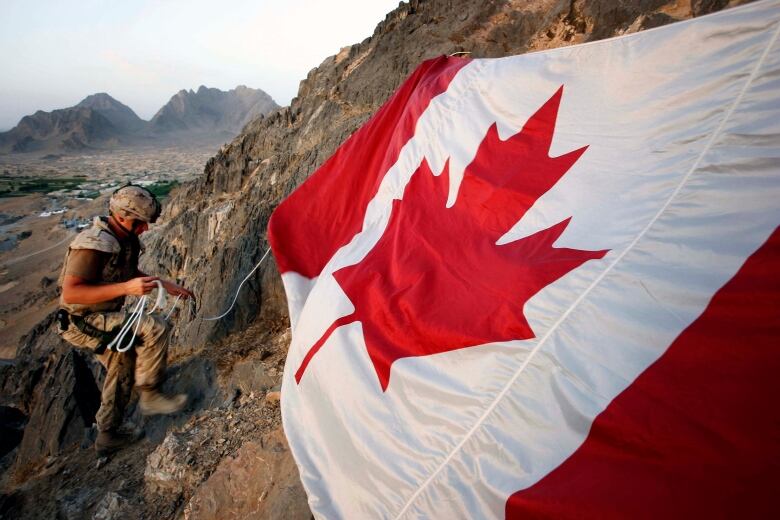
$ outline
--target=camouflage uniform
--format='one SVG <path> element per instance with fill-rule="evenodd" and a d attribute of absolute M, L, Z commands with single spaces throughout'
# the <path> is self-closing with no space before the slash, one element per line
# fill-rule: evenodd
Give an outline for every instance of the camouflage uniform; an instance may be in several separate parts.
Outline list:
<path fill-rule="evenodd" d="M 169 326 L 161 317 L 154 315 L 143 315 L 138 331 L 142 343 L 123 353 L 108 350 L 96 356 L 108 371 L 102 390 L 101 405 L 96 417 L 97 424 L 100 431 L 113 431 L 122 423 L 125 408 L 129 400 L 134 383 L 141 389 L 154 389 L 160 385 L 164 376 L 169 338 Z M 137 268 L 141 247 L 137 237 L 131 233 L 121 240 L 114 234 L 106 220 L 97 217 L 91 228 L 80 233 L 72 242 L 66 255 L 60 279 L 60 286 L 66 274 L 81 275 L 73 271 L 76 257 L 84 254 L 101 257 L 98 263 L 102 268 L 95 283 L 106 282 L 111 283 L 124 282 L 139 275 Z M 87 323 L 100 330 L 109 331 L 123 323 L 129 313 L 122 311 L 125 297 L 94 304 L 68 304 L 60 296 L 60 307 L 72 315 L 83 316 Z M 60 333 L 65 340 L 78 347 L 93 350 L 100 344 L 100 340 L 82 332 L 71 322 L 68 329 Z"/>

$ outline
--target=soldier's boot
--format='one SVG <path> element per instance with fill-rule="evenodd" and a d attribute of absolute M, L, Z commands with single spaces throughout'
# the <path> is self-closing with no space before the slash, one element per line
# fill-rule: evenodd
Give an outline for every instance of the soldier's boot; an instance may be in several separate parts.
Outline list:
<path fill-rule="evenodd" d="M 95 446 L 97 457 L 104 457 L 121 449 L 137 441 L 143 437 L 143 433 L 136 431 L 123 432 L 113 431 L 100 431 L 95 441 Z"/>
<path fill-rule="evenodd" d="M 139 405 L 142 415 L 153 415 L 160 414 L 164 415 L 177 413 L 182 410 L 186 403 L 187 399 L 187 394 L 179 394 L 169 397 L 165 396 L 156 390 L 143 390 L 140 395 Z"/>

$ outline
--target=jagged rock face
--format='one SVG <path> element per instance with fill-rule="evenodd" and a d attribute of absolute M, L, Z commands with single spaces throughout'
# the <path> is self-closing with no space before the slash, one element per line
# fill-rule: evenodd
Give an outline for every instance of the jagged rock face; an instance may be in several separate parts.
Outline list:
<path fill-rule="evenodd" d="M 37 387 L 33 397 L 35 403 L 17 454 L 17 464 L 22 471 L 25 466 L 32 465 L 48 456 L 57 455 L 78 445 L 84 437 L 84 429 L 90 427 L 95 414 L 99 406 L 100 393 L 88 367 L 86 358 L 76 350 L 70 349 L 63 354 L 54 354 L 48 362 L 43 375 L 44 383 Z"/>
<path fill-rule="evenodd" d="M 279 202 L 310 175 L 353 132 L 368 119 L 421 61 L 440 55 L 468 50 L 472 57 L 497 57 L 585 42 L 636 31 L 695 16 L 742 2 L 717 0 L 672 1 L 668 0 L 558 0 L 469 2 L 465 0 L 434 0 L 403 3 L 379 24 L 371 37 L 330 57 L 308 74 L 291 106 L 249 123 L 242 133 L 207 163 L 203 176 L 174 193 L 163 214 L 163 228 L 152 236 L 144 264 L 146 270 L 183 279 L 198 295 L 200 316 L 215 316 L 228 307 L 241 279 L 249 272 L 267 248 L 266 229 L 269 216 Z M 272 261 L 268 261 L 247 282 L 238 297 L 235 309 L 223 320 L 215 322 L 192 321 L 183 312 L 178 323 L 180 343 L 191 348 L 240 329 L 258 317 L 279 318 L 287 313 L 281 282 Z"/>
<path fill-rule="evenodd" d="M 100 369 L 92 356 L 86 355 L 74 349 L 62 341 L 52 329 L 54 318 L 53 313 L 24 338 L 14 365 L 8 365 L 0 374 L 0 387 L 3 391 L 0 405 L 13 407 L 28 417 L 24 433 L 15 455 L 15 471 L 22 474 L 32 470 L 50 456 L 57 455 L 78 445 L 84 437 L 84 428 L 91 426 L 100 401 L 99 380 Z"/>
<path fill-rule="evenodd" d="M 262 114 L 268 113 L 279 108 L 270 96 L 262 90 L 241 86 L 226 92 L 213 88 L 202 86 L 196 91 L 182 90 L 172 97 L 170 101 L 160 109 L 150 122 L 151 129 L 159 132 L 182 131 L 222 131 L 234 136 L 249 121 Z"/>

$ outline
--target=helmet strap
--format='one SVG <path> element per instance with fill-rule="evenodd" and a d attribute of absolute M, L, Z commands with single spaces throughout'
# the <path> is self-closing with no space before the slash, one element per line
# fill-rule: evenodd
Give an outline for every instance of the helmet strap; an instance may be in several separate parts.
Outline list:
<path fill-rule="evenodd" d="M 138 235 L 138 232 L 141 226 L 142 227 L 145 223 L 145 222 L 139 219 L 134 219 L 131 228 L 131 232 L 132 230 L 133 234 Z"/>

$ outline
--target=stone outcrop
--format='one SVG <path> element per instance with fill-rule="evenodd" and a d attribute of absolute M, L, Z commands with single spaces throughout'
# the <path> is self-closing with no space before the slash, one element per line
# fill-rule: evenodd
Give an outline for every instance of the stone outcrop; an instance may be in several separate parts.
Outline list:
<path fill-rule="evenodd" d="M 88 428 L 92 425 L 100 400 L 99 384 L 100 372 L 92 358 L 64 343 L 53 331 L 53 316 L 48 317 L 24 338 L 16 360 L 0 373 L 0 383 L 4 390 L 1 404 L 15 409 L 25 416 L 26 424 L 23 435 L 14 454 L 15 470 L 21 474 L 31 471 L 45 462 L 47 458 L 58 455 L 80 445 Z"/>
<path fill-rule="evenodd" d="M 234 457 L 228 457 L 221 461 L 215 472 L 199 487 L 184 509 L 184 518 L 188 520 L 216 520 L 230 518 L 280 520 L 308 520 L 311 516 L 306 497 L 282 429 L 278 428 L 257 441 L 245 442 Z"/>

